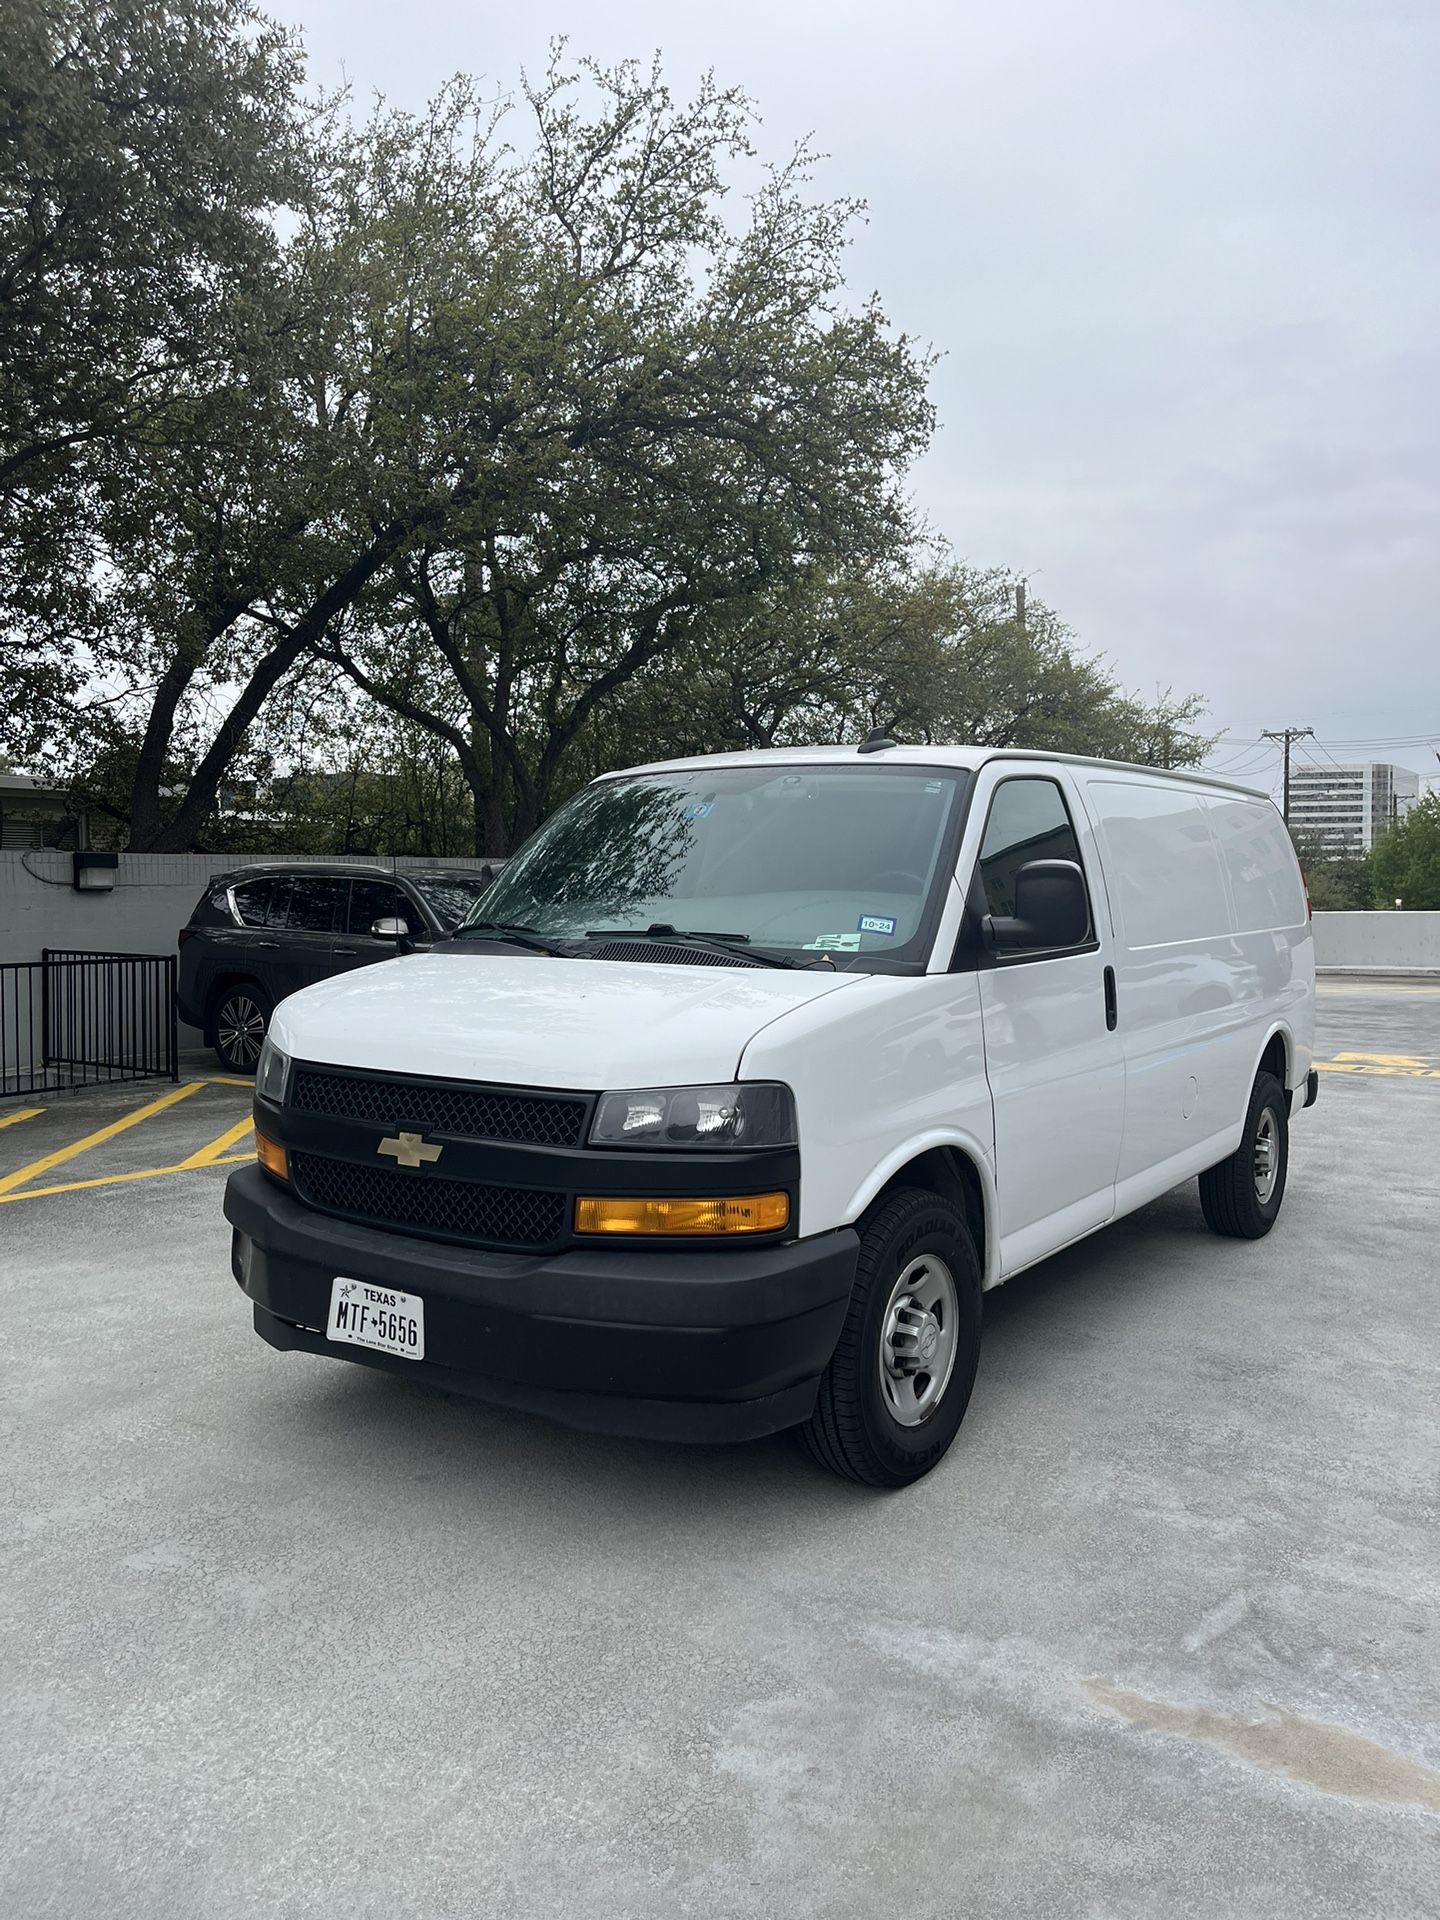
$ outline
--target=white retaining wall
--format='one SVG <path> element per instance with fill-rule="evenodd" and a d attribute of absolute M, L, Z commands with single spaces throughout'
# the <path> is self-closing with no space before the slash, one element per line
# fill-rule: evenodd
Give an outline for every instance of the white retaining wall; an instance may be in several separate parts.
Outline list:
<path fill-rule="evenodd" d="M 1369 973 L 1440 973 L 1440 911 L 1389 911 L 1316 912 L 1313 919 L 1317 968 L 1323 971 Z"/>

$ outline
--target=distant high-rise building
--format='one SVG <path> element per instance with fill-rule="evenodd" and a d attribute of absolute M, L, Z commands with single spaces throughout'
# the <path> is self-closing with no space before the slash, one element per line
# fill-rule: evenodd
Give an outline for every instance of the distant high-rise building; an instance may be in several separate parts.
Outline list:
<path fill-rule="evenodd" d="M 1291 776 L 1290 823 L 1296 832 L 1319 841 L 1336 854 L 1360 854 L 1369 851 L 1379 837 L 1407 813 L 1419 796 L 1419 777 L 1416 771 L 1386 763 L 1326 764 L 1305 763 L 1294 765 Z"/>

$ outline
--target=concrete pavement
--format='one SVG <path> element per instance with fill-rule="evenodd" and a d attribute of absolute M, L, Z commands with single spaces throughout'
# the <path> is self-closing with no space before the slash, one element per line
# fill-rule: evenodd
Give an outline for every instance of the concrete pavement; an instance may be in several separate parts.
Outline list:
<path fill-rule="evenodd" d="M 217 1165 L 0 1204 L 5 1552 L 0 1598 L 0 1913 L 19 1917 L 450 1916 L 851 1917 L 1258 1916 L 1440 1916 L 1440 1592 L 1439 1078 L 1327 1071 L 1318 1107 L 1295 1123 L 1289 1196 L 1276 1232 L 1253 1247 L 1211 1237 L 1191 1185 L 991 1295 L 977 1392 L 957 1447 L 928 1481 L 888 1498 L 826 1479 L 783 1438 L 742 1449 L 686 1450 L 595 1438 L 258 1342 L 229 1271 Z M 1346 983 L 1322 990 L 1322 1052 L 1440 1061 L 1440 988 Z M 45 1184 L 177 1165 L 244 1120 L 244 1091 L 206 1088 L 43 1176 Z M 70 1108 L 93 1131 L 164 1091 L 132 1088 Z M 0 1175 L 24 1164 L 26 1123 L 0 1132 Z"/>

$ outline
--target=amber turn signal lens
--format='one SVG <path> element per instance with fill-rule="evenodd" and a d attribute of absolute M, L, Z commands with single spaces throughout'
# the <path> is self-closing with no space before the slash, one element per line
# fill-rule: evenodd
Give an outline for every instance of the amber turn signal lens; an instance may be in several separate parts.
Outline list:
<path fill-rule="evenodd" d="M 627 1199 L 604 1197 L 583 1197 L 576 1200 L 576 1234 L 609 1234 L 683 1237 L 763 1233 L 783 1229 L 789 1221 L 789 1197 L 782 1192 L 752 1196 L 703 1199 Z"/>
<path fill-rule="evenodd" d="M 288 1180 L 288 1162 L 286 1149 L 257 1129 L 255 1133 L 256 1157 L 262 1168 L 280 1180 Z"/>

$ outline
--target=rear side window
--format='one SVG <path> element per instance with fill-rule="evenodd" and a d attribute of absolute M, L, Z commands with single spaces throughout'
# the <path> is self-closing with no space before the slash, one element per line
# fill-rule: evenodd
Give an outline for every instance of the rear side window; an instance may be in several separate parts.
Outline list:
<path fill-rule="evenodd" d="M 243 924 L 247 926 L 261 926 L 265 924 L 267 911 L 274 883 L 268 878 L 233 887 L 232 892 L 236 909 Z"/>
<path fill-rule="evenodd" d="M 979 869 L 989 915 L 1011 918 L 1015 911 L 1015 880 L 1020 868 L 1032 861 L 1057 859 L 1072 862 L 1084 871 L 1079 845 L 1062 793 L 1052 779 L 1020 778 L 1007 780 L 995 790 L 979 858 Z"/>
<path fill-rule="evenodd" d="M 1262 803 L 1207 797 L 1206 807 L 1232 893 L 1238 932 L 1245 933 L 1303 926 L 1307 916 L 1298 866 L 1284 824 L 1275 809 Z"/>
<path fill-rule="evenodd" d="M 338 930 L 344 882 L 335 879 L 297 874 L 292 881 L 286 924 L 288 930 L 318 933 L 330 933 Z"/>
<path fill-rule="evenodd" d="M 405 922 L 409 931 L 417 934 L 420 930 L 420 917 L 412 902 L 397 886 L 384 882 L 357 879 L 351 882 L 347 931 L 352 934 L 368 935 L 375 921 L 386 918 L 397 918 Z"/>
<path fill-rule="evenodd" d="M 1178 785 L 1096 781 L 1087 785 L 1105 842 L 1112 903 L 1118 910 L 1127 947 L 1137 949 L 1231 934 L 1230 908 L 1219 858 L 1201 796 Z"/>

